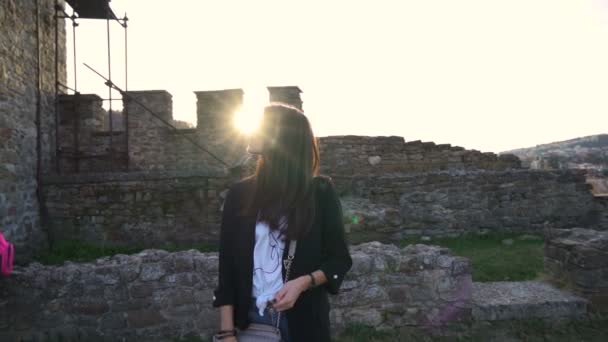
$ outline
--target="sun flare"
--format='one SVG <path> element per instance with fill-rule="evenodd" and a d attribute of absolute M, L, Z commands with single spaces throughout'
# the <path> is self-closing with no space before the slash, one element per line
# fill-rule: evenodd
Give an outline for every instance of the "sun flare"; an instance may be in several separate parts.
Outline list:
<path fill-rule="evenodd" d="M 262 116 L 262 112 L 261 108 L 256 110 L 252 108 L 243 107 L 235 113 L 234 118 L 234 124 L 237 129 L 244 134 L 249 135 L 258 129 Z"/>

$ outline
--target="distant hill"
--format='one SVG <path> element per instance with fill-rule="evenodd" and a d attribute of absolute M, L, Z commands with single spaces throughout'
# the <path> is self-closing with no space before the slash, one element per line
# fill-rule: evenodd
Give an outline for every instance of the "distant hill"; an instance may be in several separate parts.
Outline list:
<path fill-rule="evenodd" d="M 523 148 L 500 152 L 499 154 L 513 153 L 521 159 L 523 165 L 532 168 L 581 168 L 601 170 L 608 168 L 608 134 L 594 135 L 588 136 L 562 141 L 538 145 L 534 147 Z"/>
<path fill-rule="evenodd" d="M 568 140 L 538 145 L 534 147 L 523 148 L 500 152 L 498 154 L 505 154 L 510 153 L 519 157 L 522 162 L 522 166 L 534 169 L 562 169 L 569 168 L 584 169 L 588 170 L 588 182 L 592 184 L 594 188 L 593 192 L 597 194 L 608 192 L 608 134 L 601 134 L 582 137 Z"/>

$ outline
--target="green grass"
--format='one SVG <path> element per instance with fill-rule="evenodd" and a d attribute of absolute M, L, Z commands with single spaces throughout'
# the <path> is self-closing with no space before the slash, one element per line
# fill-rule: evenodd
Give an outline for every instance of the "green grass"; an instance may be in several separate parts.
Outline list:
<path fill-rule="evenodd" d="M 54 244 L 52 248 L 37 255 L 34 259 L 42 264 L 51 265 L 63 264 L 64 261 L 83 262 L 89 262 L 104 256 L 110 256 L 118 254 L 135 254 L 145 249 L 149 249 L 149 247 L 138 246 L 120 247 L 101 246 L 70 240 L 65 240 Z M 157 248 L 173 252 L 183 250 L 195 249 L 204 252 L 217 251 L 217 246 L 209 244 L 203 244 L 188 246 L 178 246 L 171 244 L 167 244 L 166 246 Z"/>
<path fill-rule="evenodd" d="M 493 281 L 517 281 L 537 279 L 543 270 L 543 241 L 542 237 L 532 240 L 521 240 L 517 238 L 522 234 L 489 234 L 485 235 L 470 234 L 454 238 L 434 238 L 430 241 L 422 241 L 418 238 L 410 238 L 402 241 L 400 245 L 404 246 L 415 243 L 419 243 L 449 247 L 455 255 L 467 257 L 471 260 L 473 268 L 472 275 L 474 281 L 486 282 Z M 512 239 L 514 244 L 506 245 L 501 242 L 505 239 Z"/>
<path fill-rule="evenodd" d="M 608 341 L 608 316 L 600 314 L 591 316 L 585 319 L 560 322 L 556 321 L 545 321 L 538 319 L 530 319 L 523 321 L 499 321 L 488 324 L 480 324 L 462 325 L 458 327 L 446 328 L 447 333 L 443 336 L 434 336 L 423 330 L 419 329 L 406 327 L 386 332 L 375 331 L 374 328 L 361 325 L 351 325 L 341 334 L 337 337 L 336 342 L 365 342 L 424 341 L 477 341 L 537 341 L 541 342 L 552 341 L 560 342 L 581 341 L 595 342 Z"/>
<path fill-rule="evenodd" d="M 471 234 L 455 238 L 434 238 L 430 241 L 422 241 L 418 238 L 411 238 L 401 241 L 402 246 L 415 243 L 422 243 L 448 247 L 457 255 L 469 258 L 473 265 L 473 281 L 516 281 L 536 279 L 540 276 L 543 268 L 543 238 L 532 240 L 518 240 L 519 234 L 493 234 L 483 235 Z M 43 264 L 56 265 L 68 260 L 75 262 L 89 262 L 101 257 L 119 254 L 135 254 L 147 248 L 140 246 L 119 247 L 99 246 L 76 241 L 61 241 L 53 246 L 52 250 L 40 254 L 34 259 Z M 203 244 L 188 246 L 178 246 L 169 244 L 160 248 L 172 252 L 182 250 L 195 249 L 202 252 L 217 251 L 217 245 Z M 513 245 L 506 245 L 501 242 L 505 239 L 513 239 Z"/>

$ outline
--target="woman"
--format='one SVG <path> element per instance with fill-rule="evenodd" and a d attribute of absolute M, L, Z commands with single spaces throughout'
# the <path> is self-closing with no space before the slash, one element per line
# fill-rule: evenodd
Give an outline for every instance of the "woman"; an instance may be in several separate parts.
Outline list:
<path fill-rule="evenodd" d="M 328 294 L 337 294 L 346 273 L 351 267 L 352 261 L 345 238 L 341 205 L 335 188 L 329 177 L 319 176 L 319 150 L 309 122 L 304 113 L 297 108 L 282 104 L 272 104 L 265 108 L 260 129 L 250 137 L 247 152 L 259 155 L 255 174 L 237 182 L 230 187 L 225 200 L 220 233 L 219 268 L 218 285 L 214 292 L 213 307 L 219 307 L 221 323 L 217 336 L 225 336 L 222 341 L 230 342 L 238 340 L 238 334 L 234 329 L 246 329 L 251 322 L 276 325 L 277 312 L 281 312 L 279 326 L 283 340 L 291 342 L 330 341 L 330 330 Z M 282 261 L 287 258 L 290 240 L 297 240 L 294 258 L 288 279 L 284 281 L 285 267 Z"/>

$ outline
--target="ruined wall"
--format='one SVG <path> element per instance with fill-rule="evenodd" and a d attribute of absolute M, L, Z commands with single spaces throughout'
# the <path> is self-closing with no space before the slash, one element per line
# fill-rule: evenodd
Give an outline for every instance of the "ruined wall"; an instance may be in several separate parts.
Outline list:
<path fill-rule="evenodd" d="M 500 171 L 479 170 L 475 171 L 443 171 L 427 173 L 374 176 L 360 176 L 350 179 L 343 200 L 345 223 L 355 241 L 372 239 L 397 240 L 408 235 L 458 235 L 465 232 L 475 232 L 481 230 L 529 232 L 540 232 L 545 222 L 564 228 L 583 225 L 600 229 L 608 229 L 606 222 L 602 217 L 606 210 L 594 197 L 589 190 L 591 185 L 585 182 L 585 170 L 560 170 L 548 171 L 521 169 Z"/>
<path fill-rule="evenodd" d="M 74 239 L 96 245 L 117 246 L 163 247 L 169 244 L 181 246 L 193 246 L 217 241 L 221 216 L 220 210 L 228 183 L 228 178 L 219 177 L 209 174 L 163 171 L 146 172 L 141 171 L 125 173 L 102 173 L 45 177 L 44 182 L 44 198 L 49 211 L 51 239 L 56 242 Z"/>
<path fill-rule="evenodd" d="M 129 170 L 195 170 L 203 167 L 212 168 L 221 167 L 218 161 L 193 145 L 188 138 L 203 146 L 232 166 L 247 157 L 245 137 L 235 130 L 233 123 L 234 114 L 242 104 L 244 92 L 240 89 L 197 92 L 197 128 L 172 130 L 147 111 L 142 105 L 150 109 L 168 123 L 173 121 L 171 95 L 165 91 L 135 91 L 127 93 L 136 100 L 126 99 L 124 116 L 128 116 L 129 146 Z M 491 152 L 484 153 L 448 144 L 436 144 L 432 142 L 411 141 L 406 143 L 403 137 L 330 136 L 318 138 L 322 157 L 321 172 L 333 176 L 377 175 L 397 172 L 404 173 L 427 172 L 443 170 L 474 170 L 478 169 L 503 170 L 521 167 L 519 159 L 513 155 L 497 155 Z M 269 87 L 269 100 L 282 101 L 301 108 L 300 90 L 296 87 Z M 104 116 L 97 121 L 103 121 L 107 113 L 102 112 L 100 103 L 98 108 L 79 105 L 82 110 L 93 111 L 83 117 Z M 92 154 L 91 149 L 99 143 L 90 147 L 80 146 L 85 152 Z M 74 145 L 72 135 L 67 134 L 68 143 Z M 255 161 L 254 157 L 246 169 L 250 171 Z M 75 96 L 69 100 L 78 104 L 79 98 Z M 103 125 L 95 123 L 96 130 Z M 73 103 L 65 108 L 75 108 Z M 86 128 L 81 138 L 86 138 Z M 123 142 L 120 148 L 128 142 Z M 100 144 L 106 146 L 107 142 Z"/>
<path fill-rule="evenodd" d="M 582 228 L 573 228 L 571 229 L 547 229 L 545 242 L 544 267 L 545 271 L 551 280 L 588 299 L 593 308 L 608 312 L 608 232 Z"/>
<path fill-rule="evenodd" d="M 104 128 L 104 118 L 109 114 L 102 107 L 103 103 L 102 98 L 93 94 L 75 94 L 73 95 L 61 95 L 58 99 L 59 126 L 58 130 L 60 147 L 59 166 L 61 174 L 112 171 L 123 171 L 127 169 L 127 145 L 125 127 L 113 122 L 113 129 L 112 134 Z"/>
<path fill-rule="evenodd" d="M 319 138 L 322 162 L 322 172 L 337 176 L 348 176 L 369 174 L 376 175 L 398 172 L 402 173 L 427 172 L 445 170 L 474 170 L 478 169 L 497 170 L 504 170 L 514 168 L 522 168 L 519 159 L 513 155 L 497 155 L 491 152 L 482 152 L 475 150 L 466 150 L 461 147 L 448 144 L 436 144 L 432 142 L 421 142 L 420 140 L 405 142 L 404 138 L 395 136 L 381 137 L 356 136 L 348 135 L 346 136 L 332 136 Z"/>
<path fill-rule="evenodd" d="M 109 171 L 151 171 L 155 170 L 206 171 L 224 172 L 224 165 L 204 150 L 206 149 L 230 166 L 234 164 L 246 154 L 244 137 L 232 125 L 234 113 L 242 106 L 243 91 L 239 89 L 232 90 L 206 91 L 196 92 L 198 100 L 198 124 L 196 128 L 182 128 L 175 130 L 166 124 L 174 124 L 171 94 L 164 90 L 130 91 L 124 97 L 124 110 L 121 115 L 129 126 L 124 126 L 125 121 L 113 122 L 113 131 L 112 135 L 105 127 L 107 112 L 103 110 L 101 98 L 96 95 L 66 95 L 61 97 L 60 106 L 60 135 L 61 145 L 65 150 L 61 169 L 62 173 L 85 173 Z"/>
<path fill-rule="evenodd" d="M 607 209 L 590 192 L 582 170 L 562 170 L 546 171 L 521 169 L 501 171 L 441 171 L 429 173 L 350 177 L 346 192 L 341 198 L 345 226 L 350 241 L 354 243 L 376 240 L 396 243 L 405 237 L 423 235 L 452 236 L 481 231 L 538 233 L 546 222 L 565 228 L 583 224 L 600 229 L 608 229 L 608 221 L 604 219 Z M 47 204 L 53 240 L 77 239 L 95 244 L 126 245 L 140 244 L 144 247 L 160 247 L 167 241 L 181 246 L 191 243 L 213 243 L 217 241 L 224 192 L 233 178 L 221 174 L 205 173 L 198 171 L 136 171 L 132 172 L 96 173 L 45 177 L 44 196 Z"/>
<path fill-rule="evenodd" d="M 436 235 L 458 235 L 462 233 L 483 230 L 510 231 L 538 231 L 546 221 L 561 227 L 583 224 L 608 230 L 606 203 L 593 198 L 582 171 L 559 170 L 551 171 L 522 169 L 518 158 L 511 155 L 501 155 L 420 141 L 407 142 L 401 137 L 375 137 L 344 136 L 319 138 L 322 156 L 322 174 L 331 175 L 343 199 L 346 226 L 350 231 L 349 239 L 357 242 L 374 240 L 395 241 L 409 235 L 429 234 Z M 172 130 L 144 109 L 149 108 L 167 122 L 173 121 L 171 95 L 165 91 L 140 91 L 128 93 L 134 100 L 125 100 L 129 141 L 128 167 L 130 171 L 161 172 L 185 172 L 202 176 L 229 177 L 227 169 L 186 139 L 191 139 L 233 165 L 243 160 L 246 142 L 232 127 L 233 115 L 242 103 L 243 91 L 230 90 L 198 92 L 198 127 L 191 129 Z M 100 119 L 89 119 L 104 114 L 99 98 L 92 96 L 65 96 L 70 101 L 80 101 L 79 107 L 92 113 L 80 116 L 86 124 L 81 125 L 81 146 L 93 155 L 109 145 L 107 132 L 98 132 Z M 76 197 L 60 205 L 68 209 L 68 216 L 59 220 L 59 226 L 82 215 L 82 203 L 89 203 L 88 210 L 97 210 L 117 226 L 141 226 L 143 222 L 155 222 L 142 216 L 134 220 L 127 220 L 128 214 L 115 217 L 105 211 L 105 205 L 75 190 Z M 80 170 L 91 172 L 107 170 L 107 159 L 81 159 Z M 295 101 L 297 89 L 271 88 L 271 99 Z M 47 191 L 53 207 L 66 200 L 58 186 Z M 251 157 L 240 173 L 241 177 L 252 173 L 256 158 Z M 209 225 L 204 227 L 211 242 L 217 235 L 216 226 Z M 97 223 L 91 229 L 93 236 L 102 236 L 98 232 L 105 224 Z M 77 225 L 82 234 L 92 222 L 78 221 Z M 148 211 L 161 210 L 162 203 L 148 203 Z M 114 196 L 121 198 L 129 197 L 120 186 Z M 145 231 L 151 232 L 156 225 L 146 223 Z M 156 219 L 163 221 L 166 217 L 152 215 Z M 59 216 L 52 210 L 53 221 Z M 213 214 L 219 221 L 219 211 Z M 159 241 L 159 236 L 149 241 Z"/>
<path fill-rule="evenodd" d="M 7 300 L 0 301 L 0 341 L 28 340 L 45 341 L 74 340 L 149 341 L 172 341 L 178 338 L 199 337 L 207 338 L 219 328 L 219 313 L 212 305 L 213 290 L 217 283 L 217 253 L 200 253 L 193 250 L 174 253 L 158 250 L 147 250 L 133 256 L 119 255 L 102 258 L 93 263 L 74 264 L 69 262 L 61 266 L 43 266 L 34 262 L 26 268 L 18 268 L 13 276 L 0 283 L 0 295 Z M 332 332 L 339 333 L 347 324 L 360 323 L 383 329 L 397 328 L 407 326 L 433 329 L 457 322 L 468 322 L 471 318 L 471 264 L 466 258 L 452 256 L 448 249 L 417 244 L 400 249 L 392 245 L 383 245 L 376 242 L 350 247 L 354 265 L 342 284 L 342 292 L 337 296 L 331 296 L 331 310 Z"/>
<path fill-rule="evenodd" d="M 42 173 L 50 172 L 54 163 L 55 148 L 54 111 L 55 71 L 55 39 L 54 0 L 2 0 L 0 4 L 0 212 L 0 229 L 16 246 L 17 262 L 22 262 L 29 258 L 35 249 L 42 247 L 45 243 L 36 191 L 37 187 L 37 166 L 39 161 Z M 59 81 L 65 83 L 66 76 L 65 65 L 65 23 L 60 19 L 58 33 Z M 39 125 L 37 125 L 37 99 L 40 90 L 40 107 Z M 39 144 L 41 153 L 36 152 Z"/>

